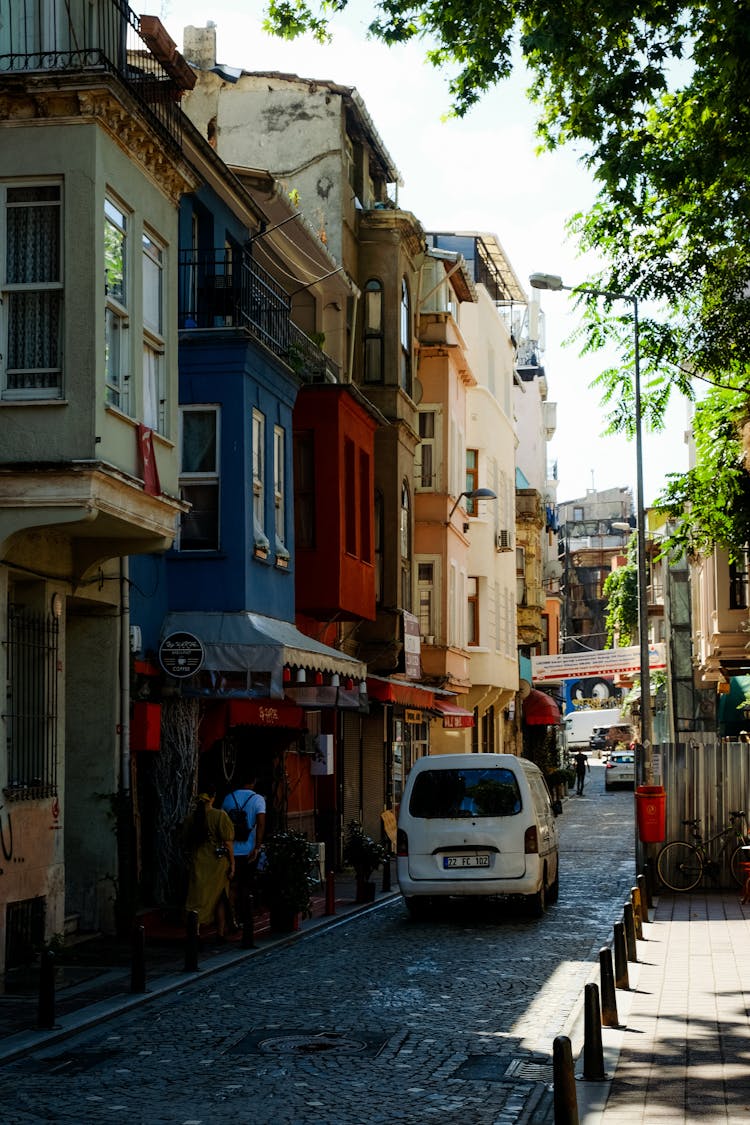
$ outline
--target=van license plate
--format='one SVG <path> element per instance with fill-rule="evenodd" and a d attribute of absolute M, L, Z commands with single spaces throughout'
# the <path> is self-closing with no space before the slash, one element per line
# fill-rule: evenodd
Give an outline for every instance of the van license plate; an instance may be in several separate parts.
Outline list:
<path fill-rule="evenodd" d="M 489 855 L 459 855 L 457 856 L 443 856 L 443 865 L 444 869 L 490 867 L 490 859 Z"/>

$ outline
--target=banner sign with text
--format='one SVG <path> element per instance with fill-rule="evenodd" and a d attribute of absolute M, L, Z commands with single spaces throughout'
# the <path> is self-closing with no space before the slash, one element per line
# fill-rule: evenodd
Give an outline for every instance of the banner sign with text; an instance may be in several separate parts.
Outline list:
<path fill-rule="evenodd" d="M 640 646 L 630 646 L 625 648 L 546 656 L 532 656 L 532 683 L 557 682 L 569 678 L 598 676 L 605 677 L 638 675 L 640 671 Z M 666 655 L 664 642 L 649 645 L 649 667 L 651 671 L 666 669 Z"/>

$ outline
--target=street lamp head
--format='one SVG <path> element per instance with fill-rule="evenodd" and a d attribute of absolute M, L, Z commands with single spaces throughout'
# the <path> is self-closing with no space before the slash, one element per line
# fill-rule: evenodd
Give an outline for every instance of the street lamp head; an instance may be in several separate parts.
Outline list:
<path fill-rule="evenodd" d="M 458 496 L 449 514 L 447 522 L 449 524 L 454 513 L 459 503 L 462 498 L 473 499 L 497 499 L 497 495 L 491 488 L 481 487 L 476 489 L 463 491 Z"/>
<path fill-rule="evenodd" d="M 553 275 L 545 273 L 533 273 L 529 279 L 531 287 L 540 290 L 559 291 L 568 288 L 564 285 L 561 277 L 557 275 Z"/>

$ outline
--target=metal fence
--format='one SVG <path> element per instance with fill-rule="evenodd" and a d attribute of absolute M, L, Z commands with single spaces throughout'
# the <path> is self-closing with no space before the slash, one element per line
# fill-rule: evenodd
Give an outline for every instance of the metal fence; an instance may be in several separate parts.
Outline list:
<path fill-rule="evenodd" d="M 662 783 L 666 791 L 666 840 L 689 839 L 688 831 L 682 821 L 698 817 L 704 840 L 719 831 L 729 823 L 729 812 L 737 810 L 750 811 L 750 743 L 721 740 L 710 734 L 696 734 L 686 742 L 662 747 Z M 720 878 L 721 885 L 731 888 L 734 884 L 724 862 Z"/>

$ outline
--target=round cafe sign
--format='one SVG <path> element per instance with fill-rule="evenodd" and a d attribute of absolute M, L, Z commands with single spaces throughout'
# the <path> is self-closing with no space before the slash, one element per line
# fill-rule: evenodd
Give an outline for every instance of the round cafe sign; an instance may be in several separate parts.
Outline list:
<path fill-rule="evenodd" d="M 198 672 L 203 664 L 205 656 L 203 645 L 199 639 L 192 634 L 185 632 L 177 632 L 169 635 L 162 641 L 159 650 L 159 660 L 162 667 L 167 674 L 179 678 L 186 678 Z"/>

